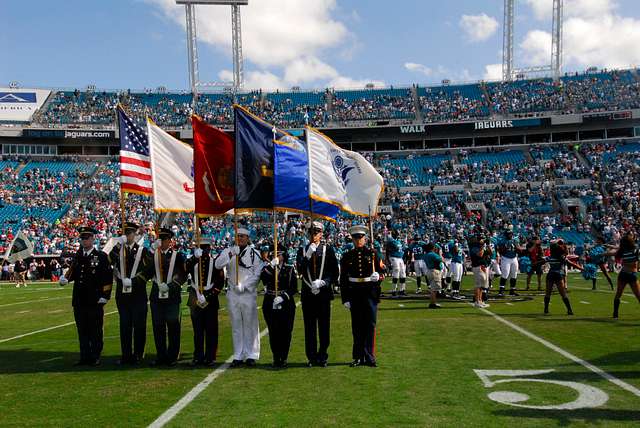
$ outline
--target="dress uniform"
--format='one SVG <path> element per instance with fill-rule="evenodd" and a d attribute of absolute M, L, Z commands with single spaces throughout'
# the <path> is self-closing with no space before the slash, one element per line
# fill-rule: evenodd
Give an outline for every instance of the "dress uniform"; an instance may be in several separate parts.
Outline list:
<path fill-rule="evenodd" d="M 257 288 L 264 263 L 256 249 L 249 242 L 249 230 L 240 227 L 237 232 L 237 245 L 223 251 L 215 261 L 215 266 L 218 270 L 226 267 L 229 289 L 227 293 L 227 300 L 232 329 L 233 345 L 234 349 L 232 367 L 238 367 L 244 360 L 248 366 L 255 366 L 260 354 L 260 338 L 257 303 Z"/>
<path fill-rule="evenodd" d="M 81 227 L 79 231 L 81 240 L 81 247 L 77 252 L 66 277 L 62 276 L 59 281 L 61 285 L 65 285 L 69 282 L 74 282 L 72 298 L 72 305 L 74 309 L 74 316 L 78 333 L 80 349 L 80 359 L 76 365 L 100 365 L 100 357 L 103 347 L 103 332 L 104 306 L 110 298 L 113 279 L 111 267 L 108 256 L 104 253 L 96 250 L 93 246 L 93 240 L 96 230 L 89 227 Z"/>
<path fill-rule="evenodd" d="M 367 230 L 364 226 L 358 225 L 350 228 L 349 232 L 353 238 L 355 245 L 353 249 L 344 254 L 341 260 L 341 268 L 340 281 L 342 302 L 351 312 L 353 342 L 353 361 L 350 366 L 368 365 L 374 367 L 377 366 L 374 347 L 375 341 L 375 332 L 377 316 L 377 308 L 380 296 L 380 261 L 376 259 L 375 252 L 370 248 L 364 246 L 364 240 Z"/>
<path fill-rule="evenodd" d="M 121 354 L 120 364 L 139 364 L 144 355 L 146 342 L 147 304 L 147 292 L 146 285 L 149 278 L 149 269 L 153 264 L 153 257 L 150 251 L 143 246 L 141 242 L 136 242 L 136 232 L 140 226 L 131 222 L 126 222 L 124 229 L 124 235 L 117 238 L 118 244 L 114 247 L 109 256 L 113 266 L 113 270 L 116 281 L 116 302 L 119 315 Z"/>
<path fill-rule="evenodd" d="M 331 301 L 334 297 L 332 287 L 338 283 L 339 272 L 337 259 L 333 248 L 319 241 L 323 230 L 323 224 L 319 222 L 313 222 L 310 229 L 311 240 L 315 237 L 317 242 L 313 241 L 299 249 L 296 257 L 298 272 L 302 276 L 301 297 L 305 335 L 305 351 L 309 366 L 318 365 L 323 367 L 327 365 L 328 355 L 327 351 L 330 344 L 330 333 Z"/>
<path fill-rule="evenodd" d="M 218 295 L 224 287 L 224 272 L 214 266 L 215 258 L 211 251 L 211 240 L 202 237 L 199 243 L 200 247 L 195 249 L 193 256 L 186 261 L 187 271 L 191 276 L 193 282 L 189 288 L 189 298 L 188 302 L 194 333 L 194 348 L 192 365 L 201 364 L 211 366 L 216 362 L 218 343 L 218 318 L 219 304 Z"/>
<path fill-rule="evenodd" d="M 265 295 L 262 307 L 263 315 L 268 327 L 270 345 L 273 356 L 273 367 L 280 368 L 287 368 L 287 360 L 290 348 L 296 306 L 294 296 L 297 292 L 297 274 L 295 268 L 285 263 L 286 253 L 278 251 L 278 257 L 264 267 L 261 274 L 261 279 L 265 287 Z M 275 274 L 276 270 L 278 281 L 276 290 Z"/>
<path fill-rule="evenodd" d="M 153 365 L 164 364 L 175 367 L 179 355 L 181 319 L 180 307 L 181 301 L 181 286 L 185 281 L 186 277 L 184 256 L 178 251 L 170 247 L 173 233 L 170 229 L 161 228 L 158 234 L 161 242 L 155 241 L 152 247 L 154 249 L 153 260 L 151 267 L 153 274 L 153 282 L 150 297 L 150 302 L 154 339 L 157 352 L 156 360 L 152 363 Z"/>

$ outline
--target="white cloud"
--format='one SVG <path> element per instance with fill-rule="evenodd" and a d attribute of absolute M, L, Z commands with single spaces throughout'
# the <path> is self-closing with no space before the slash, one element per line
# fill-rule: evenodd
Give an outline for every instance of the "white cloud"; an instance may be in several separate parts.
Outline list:
<path fill-rule="evenodd" d="M 489 64 L 485 66 L 485 72 L 483 78 L 485 80 L 498 80 L 502 79 L 502 65 L 503 64 L 500 63 L 496 64 Z"/>
<path fill-rule="evenodd" d="M 366 85 L 370 83 L 374 85 L 374 87 L 385 87 L 386 83 L 383 81 L 372 79 L 353 79 L 349 77 L 341 76 L 337 76 L 328 83 L 327 87 L 332 87 L 338 89 L 349 89 L 362 88 Z"/>
<path fill-rule="evenodd" d="M 432 76 L 434 71 L 430 68 L 422 64 L 410 62 L 405 62 L 404 66 L 408 71 L 420 73 L 426 76 Z"/>
<path fill-rule="evenodd" d="M 548 32 L 537 30 L 528 32 L 520 46 L 527 54 L 525 57 L 524 62 L 528 65 L 539 65 L 550 64 L 551 58 L 551 42 L 552 38 L 550 33 Z"/>
<path fill-rule="evenodd" d="M 288 0 L 256 0 L 241 8 L 243 55 L 245 62 L 245 78 L 247 88 L 260 84 L 269 85 L 280 88 L 304 84 L 318 86 L 342 76 L 330 65 L 320 59 L 325 49 L 342 50 L 348 57 L 357 47 L 357 38 L 347 30 L 345 25 L 333 16 L 337 11 L 336 0 L 318 0 L 310 1 Z M 231 20 L 229 7 L 217 6 L 196 6 L 198 40 L 213 46 L 227 54 L 231 63 Z M 175 5 L 175 0 L 144 0 L 160 9 L 164 15 L 177 24 L 185 27 L 184 7 Z M 357 18 L 357 14 L 351 16 L 352 20 Z M 258 86 L 266 89 L 272 86 Z M 254 65 L 258 70 L 251 70 Z"/>
<path fill-rule="evenodd" d="M 618 68 L 640 63 L 640 46 L 637 42 L 640 38 L 640 20 L 630 17 L 624 17 L 617 14 L 617 3 L 612 0 L 568 0 L 565 4 L 564 37 L 563 41 L 564 61 L 567 69 L 585 68 L 591 66 Z M 551 48 L 551 33 L 539 30 L 535 30 L 528 33 L 520 45 L 526 64 L 544 65 L 549 63 Z M 551 0 L 527 0 L 537 17 L 551 18 Z"/>
<path fill-rule="evenodd" d="M 499 26 L 498 21 L 494 18 L 483 13 L 478 15 L 463 15 L 460 20 L 459 25 L 466 34 L 469 40 L 473 42 L 479 42 L 484 41 L 491 37 L 495 33 Z"/>

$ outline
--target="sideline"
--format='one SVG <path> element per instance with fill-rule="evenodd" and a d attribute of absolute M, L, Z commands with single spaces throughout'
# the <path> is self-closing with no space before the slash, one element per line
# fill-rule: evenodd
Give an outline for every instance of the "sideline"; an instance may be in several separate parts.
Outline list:
<path fill-rule="evenodd" d="M 66 296 L 64 297 L 43 298 L 41 298 L 37 300 L 27 301 L 17 302 L 6 304 L 0 304 L 0 308 L 5 307 L 13 306 L 16 305 L 27 304 L 43 302 L 52 300 L 71 299 L 72 296 Z"/>

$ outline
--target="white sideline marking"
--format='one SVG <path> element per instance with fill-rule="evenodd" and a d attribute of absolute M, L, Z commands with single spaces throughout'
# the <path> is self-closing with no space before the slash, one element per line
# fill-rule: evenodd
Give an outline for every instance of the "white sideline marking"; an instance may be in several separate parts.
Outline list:
<path fill-rule="evenodd" d="M 510 302 L 506 302 L 506 305 L 513 306 L 514 306 L 514 304 Z"/>
<path fill-rule="evenodd" d="M 403 304 L 398 304 L 399 307 L 405 307 L 405 305 Z"/>
<path fill-rule="evenodd" d="M 595 373 L 614 384 L 640 398 L 640 389 L 637 388 L 627 383 L 604 371 L 598 367 L 566 351 L 546 340 L 505 319 L 494 313 L 486 309 L 479 309 L 483 312 L 493 317 L 500 322 L 508 326 L 531 339 L 558 353 L 568 359 L 582 366 Z"/>
<path fill-rule="evenodd" d="M 75 320 L 67 323 L 42 329 L 27 333 L 16 336 L 10 338 L 0 339 L 0 343 L 4 343 L 9 341 L 18 339 L 39 333 L 65 327 L 71 325 L 75 324 Z M 108 312 L 103 315 L 107 316 L 118 312 L 117 311 L 111 311 L 113 312 Z"/>
<path fill-rule="evenodd" d="M 58 313 L 65 311 L 63 309 L 59 309 L 57 310 L 50 311 L 47 313 L 51 314 Z"/>
<path fill-rule="evenodd" d="M 194 387 L 176 403 L 162 414 L 147 427 L 150 428 L 161 428 L 174 418 L 176 415 L 188 405 L 201 393 L 216 379 L 224 373 L 229 368 L 233 358 L 232 354 L 225 362 Z M 268 328 L 266 328 L 260 332 L 260 338 L 261 338 L 268 334 Z M 300 305 L 301 301 L 297 301 L 296 307 Z"/>
<path fill-rule="evenodd" d="M 22 314 L 31 312 L 31 310 L 25 310 L 17 312 L 17 314 Z"/>
<path fill-rule="evenodd" d="M 627 304 L 630 302 L 622 300 L 621 301 L 622 303 Z"/>
<path fill-rule="evenodd" d="M 580 301 L 581 304 L 585 304 L 589 305 L 590 303 L 591 302 L 584 301 Z"/>
<path fill-rule="evenodd" d="M 26 304 L 44 302 L 42 301 L 49 300 L 50 300 L 70 299 L 72 297 L 70 296 L 66 296 L 64 297 L 56 297 L 52 298 L 42 297 L 38 300 L 27 301 L 17 302 L 6 304 L 4 304 L 0 305 L 0 307 L 6 307 L 10 306 Z"/>

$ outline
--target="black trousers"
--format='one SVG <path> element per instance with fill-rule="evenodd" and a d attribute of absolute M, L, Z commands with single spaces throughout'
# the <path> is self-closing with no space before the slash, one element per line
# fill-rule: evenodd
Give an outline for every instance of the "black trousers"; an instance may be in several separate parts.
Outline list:
<path fill-rule="evenodd" d="M 154 338 L 157 354 L 156 360 L 161 363 L 170 363 L 178 360 L 180 345 L 180 325 L 181 315 L 179 302 L 150 302 L 151 309 Z"/>
<path fill-rule="evenodd" d="M 328 359 L 328 348 L 330 344 L 330 329 L 331 307 L 331 301 L 325 298 L 309 297 L 305 297 L 302 301 L 302 308 L 304 324 L 305 338 L 305 351 L 307 359 L 312 362 L 326 362 Z"/>
<path fill-rule="evenodd" d="M 83 362 L 92 362 L 100 358 L 103 347 L 103 333 L 104 305 L 98 305 L 94 306 L 74 306 L 74 316 L 77 328 L 80 350 L 80 360 Z"/>
<path fill-rule="evenodd" d="M 218 308 L 214 305 L 210 304 L 203 308 L 196 306 L 190 308 L 190 313 L 193 326 L 194 336 L 194 345 L 193 360 L 200 362 L 211 362 L 216 360 L 218 344 Z"/>
<path fill-rule="evenodd" d="M 376 360 L 374 347 L 375 343 L 375 332 L 377 317 L 377 308 L 378 304 L 376 300 L 369 296 L 358 296 L 351 300 L 351 307 L 350 311 L 351 315 L 353 343 L 352 354 L 354 360 L 361 360 L 367 362 L 375 362 Z"/>
<path fill-rule="evenodd" d="M 146 299 L 138 301 L 126 298 L 116 300 L 119 315 L 120 331 L 120 338 L 122 358 L 122 362 L 129 362 L 142 359 L 144 355 L 146 342 L 146 327 L 148 310 Z"/>
<path fill-rule="evenodd" d="M 274 362 L 279 362 L 286 361 L 289 353 L 295 316 L 295 302 L 288 300 L 282 303 L 281 309 L 273 309 L 273 304 L 274 296 L 266 295 L 263 301 L 262 309 L 264 317 L 268 327 L 270 348 L 271 348 Z"/>

